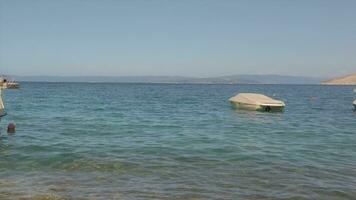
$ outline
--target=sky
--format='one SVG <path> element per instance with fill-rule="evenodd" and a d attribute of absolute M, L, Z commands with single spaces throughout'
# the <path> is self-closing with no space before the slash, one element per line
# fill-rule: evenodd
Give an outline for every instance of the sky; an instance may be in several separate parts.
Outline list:
<path fill-rule="evenodd" d="M 26 75 L 93 76 L 159 76 L 163 75 L 207 77 L 240 74 L 271 74 L 305 76 L 335 76 L 356 72 L 356 0 L 178 0 L 59 0 L 0 0 L 0 74 Z"/>

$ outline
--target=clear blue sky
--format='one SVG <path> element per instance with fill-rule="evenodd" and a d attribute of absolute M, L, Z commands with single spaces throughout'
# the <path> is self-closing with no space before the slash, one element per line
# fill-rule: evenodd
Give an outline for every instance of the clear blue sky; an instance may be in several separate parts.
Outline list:
<path fill-rule="evenodd" d="M 0 73 L 19 75 L 154 75 L 214 76 L 234 74 L 268 74 L 330 76 L 356 72 L 356 0 L 178 0 L 129 0 L 125 1 L 115 0 L 0 0 Z"/>

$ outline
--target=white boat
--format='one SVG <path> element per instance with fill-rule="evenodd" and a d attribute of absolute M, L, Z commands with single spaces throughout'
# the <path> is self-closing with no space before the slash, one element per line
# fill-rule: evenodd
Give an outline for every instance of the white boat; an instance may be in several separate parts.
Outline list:
<path fill-rule="evenodd" d="M 354 99 L 353 104 L 356 111 L 356 100 L 355 101 Z"/>
<path fill-rule="evenodd" d="M 0 88 L 5 89 L 19 89 L 20 85 L 18 82 L 10 81 L 9 81 L 5 78 L 2 76 L 0 78 Z"/>
<path fill-rule="evenodd" d="M 8 82 L 5 84 L 5 88 L 8 89 L 19 89 L 20 85 L 19 83 L 15 82 Z"/>
<path fill-rule="evenodd" d="M 240 109 L 271 112 L 281 112 L 284 110 L 285 104 L 283 101 L 276 100 L 262 94 L 250 93 L 239 93 L 239 94 L 235 96 L 230 98 L 229 100 L 233 107 Z"/>

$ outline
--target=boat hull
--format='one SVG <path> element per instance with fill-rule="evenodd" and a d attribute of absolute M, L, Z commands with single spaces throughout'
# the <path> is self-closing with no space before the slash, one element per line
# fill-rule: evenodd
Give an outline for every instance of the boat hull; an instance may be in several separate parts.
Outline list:
<path fill-rule="evenodd" d="M 20 84 L 15 82 L 10 82 L 6 83 L 0 83 L 0 88 L 5 89 L 18 89 L 20 88 Z"/>
<path fill-rule="evenodd" d="M 270 112 L 283 112 L 285 106 L 277 105 L 276 106 L 272 105 L 263 105 L 249 104 L 237 102 L 230 102 L 233 107 L 237 109 L 248 110 L 253 111 Z"/>
<path fill-rule="evenodd" d="M 9 84 L 7 85 L 7 89 L 19 89 L 20 85 L 19 87 L 19 84 L 15 83 L 17 84 Z"/>

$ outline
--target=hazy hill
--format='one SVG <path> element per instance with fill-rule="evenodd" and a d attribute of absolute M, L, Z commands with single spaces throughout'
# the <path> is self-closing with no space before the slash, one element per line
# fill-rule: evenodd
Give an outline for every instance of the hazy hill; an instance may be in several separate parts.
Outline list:
<path fill-rule="evenodd" d="M 193 83 L 198 84 L 319 84 L 323 79 L 319 78 L 309 77 L 293 76 L 271 75 L 233 75 L 231 76 L 226 76 L 203 78 L 192 77 L 174 76 L 10 76 L 14 79 L 19 81 L 40 82 L 102 82 L 115 83 L 113 82 L 122 83 L 184 83 L 189 84 Z"/>
<path fill-rule="evenodd" d="M 231 84 L 238 83 L 259 84 L 318 84 L 324 79 L 320 78 L 310 77 L 294 76 L 272 75 L 235 75 L 231 76 L 227 76 L 219 77 L 204 79 L 199 79 L 202 80 L 206 80 L 211 82 L 216 81 L 214 82 L 233 83 Z"/>
<path fill-rule="evenodd" d="M 349 75 L 325 81 L 322 82 L 322 84 L 329 85 L 356 85 L 356 73 Z"/>
<path fill-rule="evenodd" d="M 9 76 L 12 78 L 19 81 L 34 82 L 92 82 L 121 83 L 164 83 L 185 82 L 190 82 L 196 78 L 176 76 Z"/>

